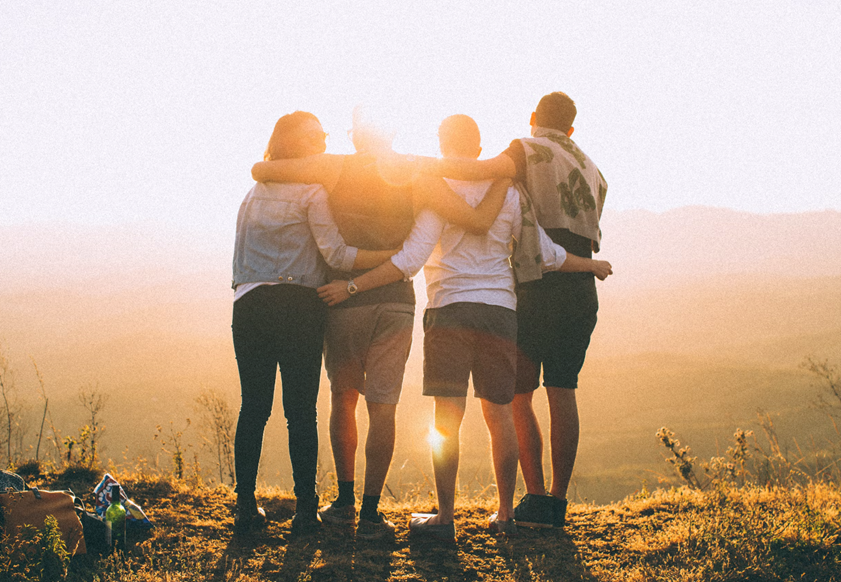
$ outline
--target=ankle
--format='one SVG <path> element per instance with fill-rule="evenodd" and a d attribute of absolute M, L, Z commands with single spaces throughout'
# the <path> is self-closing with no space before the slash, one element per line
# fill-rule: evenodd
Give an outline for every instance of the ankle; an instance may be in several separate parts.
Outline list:
<path fill-rule="evenodd" d="M 339 491 L 338 496 L 332 504 L 336 507 L 354 506 L 355 504 L 354 481 L 338 481 L 338 487 Z"/>
<path fill-rule="evenodd" d="M 380 500 L 380 495 L 363 495 L 363 500 L 360 512 L 360 518 L 369 521 L 380 523 L 381 519 L 378 509 L 378 505 Z"/>

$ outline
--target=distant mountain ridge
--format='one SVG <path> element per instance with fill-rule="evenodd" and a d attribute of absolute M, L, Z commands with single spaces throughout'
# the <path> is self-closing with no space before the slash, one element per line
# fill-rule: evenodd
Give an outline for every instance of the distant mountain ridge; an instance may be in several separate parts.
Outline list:
<path fill-rule="evenodd" d="M 664 285 L 670 281 L 706 278 L 711 275 L 756 274 L 799 277 L 833 276 L 841 274 L 841 212 L 832 210 L 792 214 L 754 214 L 727 209 L 698 206 L 684 207 L 660 213 L 642 210 L 610 211 L 608 205 L 602 219 L 603 240 L 601 257 L 612 262 L 616 275 L 611 281 L 613 285 Z"/>
<path fill-rule="evenodd" d="M 603 244 L 599 257 L 612 261 L 617 275 L 609 281 L 612 286 L 661 286 L 671 281 L 705 278 L 711 275 L 758 274 L 806 277 L 841 275 L 841 212 L 833 210 L 792 214 L 754 214 L 727 209 L 696 206 L 679 208 L 660 213 L 643 210 L 611 211 L 608 203 L 602 220 Z M 107 282 L 109 286 L 156 285 L 202 271 L 227 289 L 229 285 L 235 217 L 231 217 L 231 229 L 221 233 L 172 224 L 129 224 L 121 226 L 89 226 L 74 224 L 38 223 L 0 227 L 0 270 L 4 275 L 0 293 L 12 291 L 12 287 L 67 288 Z"/>

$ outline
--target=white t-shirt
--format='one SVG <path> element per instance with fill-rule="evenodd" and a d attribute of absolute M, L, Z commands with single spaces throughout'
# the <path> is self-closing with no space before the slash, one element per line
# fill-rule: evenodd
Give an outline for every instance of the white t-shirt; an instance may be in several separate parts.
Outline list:
<path fill-rule="evenodd" d="M 461 228 L 448 223 L 429 209 L 421 211 L 416 218 L 415 225 L 404 243 L 402 250 L 391 258 L 393 264 L 408 278 L 414 276 L 426 262 L 424 272 L 427 283 L 428 307 L 435 308 L 458 302 L 470 302 L 501 306 L 514 310 L 516 306 L 513 271 L 509 262 L 512 240 L 519 237 L 522 224 L 519 195 L 515 187 L 508 190 L 502 209 L 486 235 L 472 235 Z M 467 182 L 447 179 L 449 186 L 474 208 L 481 202 L 493 181 Z M 567 258 L 563 248 L 553 243 L 540 228 L 542 264 L 543 270 L 557 270 Z"/>

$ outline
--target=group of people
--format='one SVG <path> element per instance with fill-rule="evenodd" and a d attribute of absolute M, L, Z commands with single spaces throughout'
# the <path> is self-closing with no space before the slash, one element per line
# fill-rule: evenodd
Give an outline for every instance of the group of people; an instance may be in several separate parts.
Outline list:
<path fill-rule="evenodd" d="M 399 155 L 392 150 L 392 136 L 355 109 L 351 133 L 355 155 L 326 155 L 326 135 L 316 116 L 299 110 L 278 120 L 263 160 L 251 169 L 256 183 L 239 210 L 233 269 L 235 296 L 232 329 L 243 398 L 235 438 L 236 491 L 235 530 L 241 534 L 266 521 L 254 495 L 265 425 L 272 409 L 276 372 L 280 370 L 296 501 L 291 533 L 307 533 L 327 524 L 356 527 L 357 539 L 376 539 L 393 534 L 395 527 L 378 509 L 394 449 L 395 415 L 412 340 L 415 296 L 411 279 L 424 267 L 428 299 L 424 319 L 423 394 L 435 398 L 434 425 L 442 443 L 433 452 L 438 513 L 412 515 L 410 533 L 449 542 L 455 540 L 454 505 L 459 457 L 459 430 L 465 410 L 470 375 L 489 431 L 499 504 L 487 525 L 496 534 L 514 535 L 518 527 L 564 527 L 566 496 L 578 446 L 578 415 L 575 392 L 598 309 L 595 281 L 613 274 L 610 263 L 592 259 L 600 244 L 599 222 L 607 186 L 599 170 L 570 138 L 577 108 L 564 92 L 544 95 L 531 117 L 531 137 L 515 140 L 497 157 L 480 161 L 480 131 L 474 120 L 464 114 L 447 117 L 439 127 L 441 159 Z M 316 411 L 322 356 L 331 387 L 330 437 L 338 484 L 338 497 L 321 508 L 316 490 L 318 442 Z M 540 382 L 541 370 L 549 401 L 552 480 L 547 492 L 543 470 L 543 440 L 531 399 Z M 357 516 L 355 490 L 356 408 L 362 394 L 368 414 L 362 503 Z M 528 492 L 514 508 L 518 464 Z"/>

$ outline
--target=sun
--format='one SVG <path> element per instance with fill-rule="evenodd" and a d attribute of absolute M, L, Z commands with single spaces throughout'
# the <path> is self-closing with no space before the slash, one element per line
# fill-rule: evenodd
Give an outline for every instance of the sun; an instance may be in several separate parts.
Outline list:
<path fill-rule="evenodd" d="M 434 425 L 430 425 L 428 434 L 426 439 L 432 450 L 433 454 L 438 455 L 441 451 L 443 447 L 445 441 L 445 437 L 436 429 Z"/>

